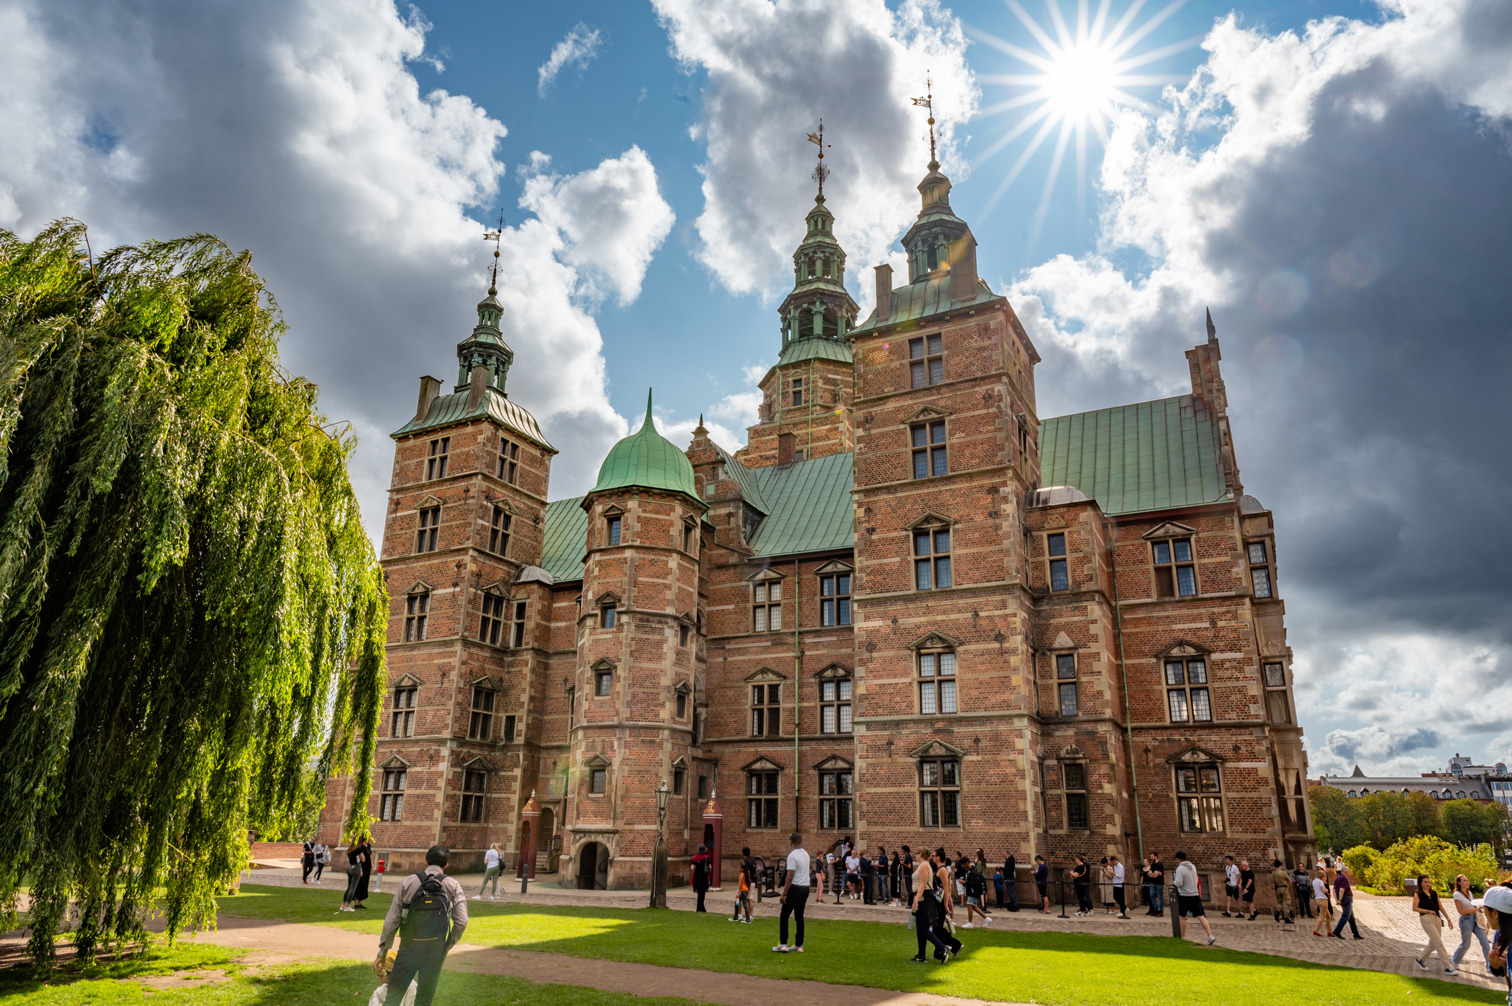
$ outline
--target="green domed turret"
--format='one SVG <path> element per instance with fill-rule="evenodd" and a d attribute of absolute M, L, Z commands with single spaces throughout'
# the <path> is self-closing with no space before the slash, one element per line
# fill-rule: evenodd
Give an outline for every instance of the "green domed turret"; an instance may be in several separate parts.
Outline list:
<path fill-rule="evenodd" d="M 699 503 L 692 466 L 685 454 L 656 431 L 652 415 L 652 398 L 649 390 L 645 420 L 640 429 L 620 441 L 611 449 L 601 466 L 593 492 L 630 487 L 648 488 L 683 493 Z"/>

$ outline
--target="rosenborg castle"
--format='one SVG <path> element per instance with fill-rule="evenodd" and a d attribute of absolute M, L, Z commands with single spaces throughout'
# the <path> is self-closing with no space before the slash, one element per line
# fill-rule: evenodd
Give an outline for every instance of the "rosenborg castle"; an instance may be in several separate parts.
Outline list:
<path fill-rule="evenodd" d="M 918 216 L 904 237 L 908 277 L 875 267 L 877 309 L 863 320 L 844 282 L 846 260 L 821 193 L 794 255 L 794 288 L 780 306 L 781 356 L 760 383 L 764 398 L 744 449 L 731 452 L 700 425 L 687 446 L 666 441 L 650 417 L 610 451 L 585 497 L 551 499 L 552 444 L 505 389 L 513 353 L 500 336 L 501 305 L 490 289 L 471 335 L 458 344 L 456 386 L 423 376 L 416 411 L 398 429 L 381 558 L 391 599 L 386 692 L 371 805 L 373 842 L 395 870 L 419 866 L 427 845 L 445 841 L 464 866 L 497 842 L 512 868 L 529 847 L 570 886 L 646 888 L 658 829 L 656 788 L 669 786 L 666 831 L 675 883 L 700 842 L 719 846 L 726 881 L 743 845 L 771 858 L 797 830 L 815 852 L 846 835 L 869 847 L 911 845 L 1050 858 L 1185 852 L 1207 873 L 1227 854 L 1294 863 L 1314 850 L 1271 512 L 1241 485 L 1212 321 L 1205 342 L 1185 352 L 1190 393 L 1048 419 L 1037 415 L 1034 369 L 1040 358 L 1009 302 L 978 277 L 973 232 L 949 205 L 950 181 L 931 160 Z M 351 779 L 330 782 L 324 834 L 340 828 Z"/>

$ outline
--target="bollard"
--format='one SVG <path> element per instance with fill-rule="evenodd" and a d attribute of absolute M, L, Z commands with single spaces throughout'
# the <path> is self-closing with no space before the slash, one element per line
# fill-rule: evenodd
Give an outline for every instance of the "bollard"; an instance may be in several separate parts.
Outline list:
<path fill-rule="evenodd" d="M 1167 896 L 1167 907 L 1171 909 L 1170 915 L 1171 921 L 1172 937 L 1181 938 L 1181 932 L 1179 899 L 1176 886 L 1172 883 Z"/>
<path fill-rule="evenodd" d="M 1059 893 L 1059 898 L 1061 911 L 1060 918 L 1064 919 L 1068 918 L 1066 913 L 1065 890 L 1065 879 L 1057 881 Z"/>

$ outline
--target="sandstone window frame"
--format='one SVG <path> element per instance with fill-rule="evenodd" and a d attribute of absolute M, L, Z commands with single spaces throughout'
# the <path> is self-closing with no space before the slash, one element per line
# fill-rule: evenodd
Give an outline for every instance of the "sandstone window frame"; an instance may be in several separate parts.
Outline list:
<path fill-rule="evenodd" d="M 747 801 L 746 830 L 751 831 L 779 831 L 781 827 L 781 778 L 784 768 L 763 757 L 742 767 L 742 772 L 745 778 L 745 793 Z"/>
<path fill-rule="evenodd" d="M 1045 533 L 1045 544 L 1047 560 L 1047 583 L 1052 593 L 1069 591 L 1071 587 L 1069 572 L 1069 561 L 1067 553 L 1067 532 L 1063 529 Z"/>
<path fill-rule="evenodd" d="M 759 681 L 749 685 L 751 699 L 750 704 L 750 737 L 781 737 L 782 708 L 781 697 L 782 684 L 778 682 Z"/>
<path fill-rule="evenodd" d="M 962 775 L 964 761 L 963 752 L 941 741 L 931 741 L 909 754 L 916 763 L 916 783 L 918 794 L 918 820 L 920 829 L 942 830 L 963 828 Z"/>
<path fill-rule="evenodd" d="M 1079 662 L 1075 651 L 1051 653 L 1056 686 L 1056 707 L 1059 717 L 1072 718 L 1080 716 L 1079 672 Z"/>
<path fill-rule="evenodd" d="M 393 684 L 390 711 L 390 738 L 410 737 L 414 736 L 414 725 L 419 686 L 419 682 L 408 674 Z"/>
<path fill-rule="evenodd" d="M 422 554 L 436 551 L 438 547 L 438 534 L 442 508 L 440 502 L 431 498 L 422 502 L 417 511 L 417 527 L 414 554 Z"/>
<path fill-rule="evenodd" d="M 1166 690 L 1168 721 L 1173 724 L 1182 723 L 1205 723 L 1214 721 L 1213 714 L 1208 653 L 1189 655 L 1167 655 L 1161 658 L 1163 676 Z"/>
<path fill-rule="evenodd" d="M 943 417 L 931 417 L 909 424 L 910 466 L 910 476 L 912 480 L 921 480 L 950 474 L 947 420 Z"/>
<path fill-rule="evenodd" d="M 519 444 L 511 441 L 501 434 L 499 440 L 499 444 L 496 473 L 497 477 L 509 484 L 516 484 L 517 476 L 519 449 Z"/>
<path fill-rule="evenodd" d="M 513 515 L 508 508 L 497 503 L 492 506 L 490 526 L 488 552 L 506 558 L 508 557 L 508 548 L 512 530 Z"/>
<path fill-rule="evenodd" d="M 791 401 L 791 406 L 795 408 L 804 406 L 804 378 L 801 376 L 796 376 L 790 379 Z"/>
<path fill-rule="evenodd" d="M 407 773 L 408 763 L 396 756 L 384 764 L 381 768 L 379 812 L 379 820 L 385 822 L 397 822 L 402 821 L 403 802 L 407 784 Z"/>
<path fill-rule="evenodd" d="M 683 522 L 683 551 L 689 555 L 696 558 L 698 554 L 699 541 L 698 536 L 698 526 L 695 520 L 690 519 Z"/>
<path fill-rule="evenodd" d="M 1183 599 L 1201 596 L 1201 592 L 1195 557 L 1195 531 L 1188 529 L 1161 528 L 1162 534 L 1150 538 L 1150 565 L 1154 597 L 1161 599 Z"/>
<path fill-rule="evenodd" d="M 785 577 L 769 568 L 760 571 L 751 577 L 751 632 L 756 633 L 783 631 L 783 615 L 784 597 L 783 582 Z"/>
<path fill-rule="evenodd" d="M 943 342 L 942 333 L 932 333 L 908 339 L 907 349 L 909 362 L 910 389 L 917 389 L 943 384 L 945 379 L 943 365 Z"/>
<path fill-rule="evenodd" d="M 487 823 L 485 811 L 488 779 L 491 773 L 491 768 L 486 761 L 480 758 L 475 758 L 463 765 L 463 776 L 458 819 L 460 823 L 471 823 L 476 824 Z"/>
<path fill-rule="evenodd" d="M 1223 759 L 1200 748 L 1192 748 L 1179 753 L 1171 758 L 1174 807 L 1179 834 L 1222 835 L 1227 833 L 1226 787 L 1223 782 Z"/>
<path fill-rule="evenodd" d="M 507 744 L 515 742 L 517 734 L 517 716 L 514 714 L 506 714 L 504 718 L 503 742 Z"/>
<path fill-rule="evenodd" d="M 507 600 L 496 587 L 488 587 L 482 593 L 482 609 L 479 624 L 478 640 L 493 647 L 499 645 L 505 619 Z"/>
<path fill-rule="evenodd" d="M 916 689 L 919 701 L 919 715 L 924 716 L 955 715 L 958 711 L 958 687 L 956 651 L 952 648 L 926 649 L 915 654 L 915 662 L 918 685 Z"/>
<path fill-rule="evenodd" d="M 1068 757 L 1064 755 L 1060 761 L 1061 787 L 1064 804 L 1064 814 L 1063 821 L 1067 832 L 1091 832 L 1090 809 L 1089 762 L 1077 753 Z"/>
<path fill-rule="evenodd" d="M 817 829 L 824 831 L 851 831 L 854 827 L 854 766 L 839 756 L 826 759 L 816 766 L 819 807 Z"/>
<path fill-rule="evenodd" d="M 623 544 L 623 519 L 621 513 L 613 513 L 605 516 L 605 542 L 607 547 L 616 547 Z"/>
<path fill-rule="evenodd" d="M 603 698 L 612 697 L 615 666 L 607 660 L 600 659 L 590 669 L 592 677 L 591 682 L 593 687 L 592 698 Z"/>
<path fill-rule="evenodd" d="M 519 648 L 525 645 L 528 610 L 528 601 L 518 601 L 513 603 L 513 618 L 511 624 L 510 648 Z"/>
<path fill-rule="evenodd" d="M 1287 666 L 1283 659 L 1261 659 L 1261 680 L 1267 718 L 1272 725 L 1281 726 L 1292 726 L 1295 722 L 1289 693 L 1288 682 L 1289 678 Z"/>
<path fill-rule="evenodd" d="M 1272 599 L 1276 597 L 1274 571 L 1271 544 L 1266 538 L 1250 539 L 1245 542 L 1245 554 L 1248 566 L 1251 591 L 1254 599 Z"/>
<path fill-rule="evenodd" d="M 909 528 L 915 590 L 950 590 L 954 585 L 952 557 L 952 523 L 945 518 L 927 514 Z"/>
<path fill-rule="evenodd" d="M 450 435 L 429 441 L 426 468 L 426 481 L 430 481 L 445 478 L 448 471 Z"/>
<path fill-rule="evenodd" d="M 686 787 L 686 778 L 687 770 L 685 764 L 680 758 L 678 762 L 674 763 L 672 785 L 672 795 L 680 797 L 684 795 Z"/>
<path fill-rule="evenodd" d="M 687 719 L 690 690 L 685 682 L 680 682 L 674 690 L 674 719 L 683 720 Z"/>
<path fill-rule="evenodd" d="M 427 584 L 419 583 L 406 594 L 404 619 L 403 642 L 423 642 L 427 637 L 429 606 L 431 598 L 431 589 Z"/>
<path fill-rule="evenodd" d="M 498 702 L 497 687 L 491 679 L 484 677 L 473 682 L 471 687 L 467 739 L 487 742 L 492 740 L 492 728 Z"/>
<path fill-rule="evenodd" d="M 619 597 L 610 591 L 599 596 L 595 605 L 597 612 L 597 624 L 599 629 L 613 629 L 619 627 L 618 606 Z"/>
<path fill-rule="evenodd" d="M 824 628 L 853 625 L 853 603 L 852 596 L 854 568 L 845 563 L 833 562 L 820 567 L 816 572 L 818 583 L 816 592 L 819 604 L 819 625 Z"/>
<path fill-rule="evenodd" d="M 850 670 L 837 664 L 827 668 L 818 675 L 820 734 L 828 736 L 847 736 L 853 734 L 853 705 L 854 677 Z"/>

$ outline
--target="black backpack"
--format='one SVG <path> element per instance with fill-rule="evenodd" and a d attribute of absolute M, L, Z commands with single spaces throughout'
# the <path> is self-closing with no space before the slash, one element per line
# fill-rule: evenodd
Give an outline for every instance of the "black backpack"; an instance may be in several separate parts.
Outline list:
<path fill-rule="evenodd" d="M 429 941 L 444 940 L 449 936 L 451 925 L 449 898 L 444 889 L 442 876 L 423 873 L 414 875 L 420 879 L 420 886 L 409 902 L 405 904 L 401 918 L 401 933 L 405 940 Z"/>

